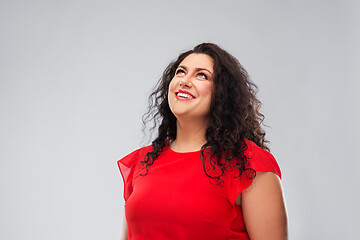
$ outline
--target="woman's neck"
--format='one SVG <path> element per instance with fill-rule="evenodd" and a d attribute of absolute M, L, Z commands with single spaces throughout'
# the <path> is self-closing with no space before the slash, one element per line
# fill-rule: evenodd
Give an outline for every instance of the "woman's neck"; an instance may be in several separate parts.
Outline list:
<path fill-rule="evenodd" d="M 206 134 L 207 124 L 206 124 L 199 122 L 198 123 L 193 121 L 187 123 L 185 122 L 181 122 L 177 119 L 177 133 L 176 138 L 174 141 L 170 142 L 170 146 L 172 150 L 179 152 L 189 152 L 196 151 L 200 150 L 202 146 L 206 143 L 205 132 Z"/>

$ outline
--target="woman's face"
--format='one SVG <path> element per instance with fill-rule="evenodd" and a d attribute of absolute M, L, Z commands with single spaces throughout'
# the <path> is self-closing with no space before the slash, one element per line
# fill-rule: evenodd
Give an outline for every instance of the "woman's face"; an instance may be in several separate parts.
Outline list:
<path fill-rule="evenodd" d="M 179 65 L 173 78 L 170 83 L 168 93 L 168 102 L 171 110 L 178 119 L 182 117 L 201 119 L 206 119 L 208 115 L 210 107 L 213 84 L 213 76 L 214 72 L 213 67 L 213 59 L 209 56 L 205 54 L 199 54 L 193 53 L 186 57 Z"/>

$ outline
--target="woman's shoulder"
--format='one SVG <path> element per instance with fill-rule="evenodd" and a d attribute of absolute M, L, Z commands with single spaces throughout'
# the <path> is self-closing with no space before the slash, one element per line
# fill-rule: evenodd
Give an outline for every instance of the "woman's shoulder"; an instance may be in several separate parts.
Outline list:
<path fill-rule="evenodd" d="M 135 150 L 125 156 L 119 160 L 117 162 L 120 171 L 123 179 L 124 185 L 124 198 L 126 202 L 133 190 L 132 182 L 133 180 L 133 176 L 135 169 L 139 166 L 139 162 L 142 155 L 146 156 L 146 152 L 150 151 L 151 150 L 151 146 L 147 146 Z"/>
<path fill-rule="evenodd" d="M 253 169 L 256 171 L 271 171 L 275 173 L 281 178 L 281 173 L 280 168 L 274 156 L 268 151 L 259 147 L 257 144 L 250 140 L 245 139 L 245 142 L 247 146 L 247 147 L 244 153 L 247 158 L 248 163 L 248 167 Z"/>
<path fill-rule="evenodd" d="M 118 159 L 118 164 L 122 164 L 128 167 L 131 167 L 135 161 L 140 160 L 140 158 L 142 158 L 146 156 L 146 153 L 150 152 L 152 149 L 152 145 L 147 145 L 149 146 L 142 147 L 135 150 L 125 156 L 119 160 Z"/>

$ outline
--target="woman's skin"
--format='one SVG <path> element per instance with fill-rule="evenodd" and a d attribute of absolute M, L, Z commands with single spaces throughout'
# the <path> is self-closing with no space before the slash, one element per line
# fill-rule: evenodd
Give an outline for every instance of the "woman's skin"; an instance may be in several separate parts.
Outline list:
<path fill-rule="evenodd" d="M 211 100 L 211 95 L 213 88 L 213 61 L 211 57 L 205 54 L 193 54 L 188 55 L 180 64 L 170 84 L 168 94 L 168 100 L 170 108 L 177 119 L 177 132 L 176 139 L 169 143 L 172 150 L 178 152 L 191 152 L 200 150 L 202 146 L 206 143 L 205 132 L 208 125 L 208 116 Z M 250 186 L 237 197 L 235 204 L 242 206 L 243 216 L 247 231 L 251 240 L 283 240 L 287 239 L 287 220 L 286 211 L 280 179 L 277 175 L 271 172 L 257 172 L 256 176 Z M 185 99 L 176 96 L 179 89 L 190 93 L 193 97 L 190 99 Z M 127 224 L 124 216 L 124 222 L 122 240 L 127 239 Z"/>
<path fill-rule="evenodd" d="M 121 233 L 121 237 L 120 240 L 128 240 L 128 228 L 127 221 L 125 216 L 125 212 L 124 210 L 123 220 L 123 224 Z"/>
<path fill-rule="evenodd" d="M 287 228 L 287 220 L 286 211 L 280 179 L 274 172 L 257 172 L 255 177 L 250 187 L 243 191 L 241 198 L 241 205 L 246 229 L 251 240 L 268 240 L 272 239 L 280 240 L 284 240 L 288 239 Z"/>

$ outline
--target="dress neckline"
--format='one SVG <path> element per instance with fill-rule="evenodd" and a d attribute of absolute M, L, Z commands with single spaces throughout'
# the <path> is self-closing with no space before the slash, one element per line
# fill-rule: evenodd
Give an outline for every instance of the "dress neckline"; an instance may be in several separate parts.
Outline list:
<path fill-rule="evenodd" d="M 181 155 L 192 154 L 196 154 L 201 152 L 201 149 L 196 151 L 184 152 L 177 152 L 171 149 L 169 142 L 169 139 L 167 139 L 166 142 L 166 146 L 169 151 L 170 152 L 174 154 Z"/>

